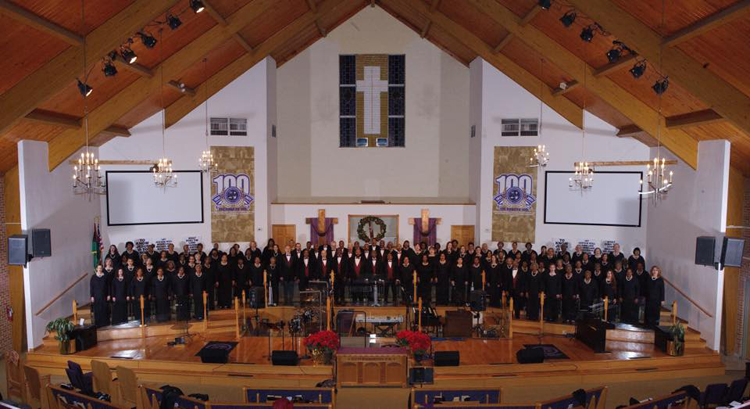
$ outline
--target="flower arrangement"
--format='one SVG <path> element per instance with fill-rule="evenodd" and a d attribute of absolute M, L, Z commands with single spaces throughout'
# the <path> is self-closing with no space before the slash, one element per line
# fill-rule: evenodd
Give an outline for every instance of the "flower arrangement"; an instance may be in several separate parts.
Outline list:
<path fill-rule="evenodd" d="M 317 332 L 306 337 L 303 342 L 306 347 L 311 351 L 330 352 L 335 352 L 339 347 L 340 343 L 338 335 L 333 331 L 327 330 Z"/>
<path fill-rule="evenodd" d="M 426 354 L 429 350 L 431 346 L 431 339 L 427 334 L 417 331 L 410 331 L 405 330 L 399 331 L 396 335 L 397 339 L 397 344 L 403 347 L 407 347 L 415 354 Z"/>

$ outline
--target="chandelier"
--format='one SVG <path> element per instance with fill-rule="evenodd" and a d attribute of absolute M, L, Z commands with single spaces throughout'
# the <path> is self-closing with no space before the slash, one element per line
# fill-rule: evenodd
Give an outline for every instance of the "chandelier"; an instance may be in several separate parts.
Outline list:
<path fill-rule="evenodd" d="M 208 107 L 209 97 L 208 84 L 207 63 L 207 59 L 203 58 L 204 66 L 205 90 L 205 99 L 204 103 L 205 109 L 205 136 L 206 150 L 202 151 L 201 156 L 199 159 L 199 165 L 201 172 L 209 174 L 217 169 L 218 165 L 215 161 L 212 153 L 210 149 L 209 138 L 209 124 Z"/>
<path fill-rule="evenodd" d="M 85 148 L 80 157 L 74 165 L 73 180 L 73 190 L 75 195 L 90 195 L 94 194 L 101 195 L 106 194 L 106 187 L 101 175 L 101 171 L 98 159 L 92 150 L 89 144 L 87 98 L 93 89 L 87 84 L 86 63 L 86 42 L 84 37 L 83 50 L 83 82 L 78 79 L 79 89 L 83 98 L 84 114 L 84 118 Z M 82 0 L 81 10 L 82 14 L 82 27 L 85 27 L 84 12 L 84 5 Z"/>
<path fill-rule="evenodd" d="M 569 188 L 582 191 L 587 190 L 593 187 L 594 175 L 594 168 L 590 163 L 586 162 L 576 162 L 574 167 L 575 167 L 574 177 L 569 178 Z"/>
<path fill-rule="evenodd" d="M 530 160 L 529 167 L 546 167 L 549 160 L 549 154 L 544 144 L 539 144 L 534 150 Z M 539 99 L 540 103 L 540 112 L 538 126 L 538 133 L 541 142 L 542 134 L 543 102 L 543 89 L 545 85 L 542 79 L 543 77 L 544 59 L 541 59 L 540 87 Z"/>
<path fill-rule="evenodd" d="M 165 141 L 166 125 L 166 112 L 163 95 L 164 81 L 164 69 L 163 64 L 160 70 L 161 79 L 160 96 L 162 108 L 162 145 L 163 155 L 152 168 L 154 184 L 158 188 L 165 188 L 177 186 L 177 175 L 173 173 L 172 162 L 166 155 Z M 161 57 L 164 45 L 163 38 L 163 33 L 160 28 L 160 59 L 163 61 Z"/>

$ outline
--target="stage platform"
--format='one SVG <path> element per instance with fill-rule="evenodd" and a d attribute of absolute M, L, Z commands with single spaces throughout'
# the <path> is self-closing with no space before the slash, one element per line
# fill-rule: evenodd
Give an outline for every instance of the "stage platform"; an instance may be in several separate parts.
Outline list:
<path fill-rule="evenodd" d="M 598 354 L 572 337 L 574 326 L 561 324 L 544 324 L 544 335 L 539 335 L 540 323 L 523 320 L 513 320 L 513 339 L 435 338 L 432 345 L 435 351 L 460 351 L 460 367 L 435 367 L 435 384 L 446 386 L 501 386 L 522 385 L 530 380 L 552 384 L 577 384 L 583 382 L 597 382 L 601 383 L 681 377 L 719 375 L 724 374 L 724 367 L 718 354 L 706 348 L 696 332 L 691 333 L 695 339 L 686 343 L 685 355 L 678 357 L 667 356 L 653 347 L 653 331 L 623 325 L 608 333 L 607 352 Z M 186 345 L 168 347 L 166 343 L 185 333 L 184 324 L 171 323 L 150 325 L 143 328 L 133 324 L 99 329 L 99 343 L 94 348 L 69 355 L 61 355 L 56 341 L 49 336 L 43 345 L 28 353 L 28 363 L 43 373 L 63 376 L 67 360 L 74 360 L 89 369 L 92 358 L 104 361 L 114 368 L 119 365 L 134 368 L 142 382 L 163 382 L 167 375 L 172 382 L 221 385 L 294 386 L 310 386 L 334 376 L 332 366 L 318 366 L 308 359 L 301 359 L 299 366 L 272 366 L 268 351 L 283 349 L 297 349 L 302 356 L 305 352 L 300 338 L 295 339 L 275 333 L 272 337 L 237 336 L 234 310 L 214 311 L 208 323 L 190 322 L 190 337 Z M 569 359 L 551 359 L 539 364 L 518 364 L 515 353 L 526 345 L 549 344 L 561 351 Z M 228 364 L 204 364 L 196 354 L 209 341 L 237 341 L 237 345 L 230 355 Z M 274 321 L 290 319 L 297 310 L 292 307 L 272 307 L 258 311 L 261 317 Z M 394 316 L 406 314 L 405 307 L 346 307 L 353 309 L 364 309 L 372 316 Z M 395 339 L 379 337 L 372 347 L 393 343 Z M 491 309 L 485 313 L 486 325 L 492 325 L 493 315 L 500 312 Z M 360 336 L 345 341 L 365 345 L 368 341 Z M 248 309 L 245 313 L 249 319 L 256 311 Z M 438 308 L 438 314 L 444 314 L 446 308 Z"/>

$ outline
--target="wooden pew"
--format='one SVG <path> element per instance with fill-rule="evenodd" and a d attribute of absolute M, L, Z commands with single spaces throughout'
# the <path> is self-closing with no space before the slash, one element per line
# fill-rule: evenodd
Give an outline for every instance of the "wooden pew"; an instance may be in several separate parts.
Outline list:
<path fill-rule="evenodd" d="M 599 387 L 586 390 L 586 409 L 604 409 L 606 403 L 607 387 Z M 540 409 L 566 409 L 572 406 L 576 406 L 577 403 L 572 394 L 561 397 L 541 402 L 540 403 Z"/>
<path fill-rule="evenodd" d="M 673 409 L 678 407 L 689 408 L 697 407 L 697 402 L 696 402 L 688 397 L 687 392 L 682 391 L 677 392 L 648 401 L 629 406 L 623 409 Z"/>
<path fill-rule="evenodd" d="M 427 406 L 419 404 L 414 404 L 411 409 L 421 409 L 429 407 L 434 407 L 456 409 L 540 409 L 539 404 L 525 404 L 521 403 L 515 404 L 512 403 L 508 404 L 484 404 L 469 402 L 465 402 L 461 403 L 442 403 L 432 406 Z"/>
<path fill-rule="evenodd" d="M 501 402 L 502 389 L 474 388 L 418 388 L 420 389 L 411 388 L 410 401 L 414 404 L 420 404 L 425 405 L 434 402 L 434 398 L 438 396 L 442 396 L 444 403 L 452 403 L 455 398 L 459 399 L 455 402 L 464 402 L 460 399 L 467 395 L 470 402 L 488 404 L 497 404 Z"/>
<path fill-rule="evenodd" d="M 273 407 L 273 402 L 268 402 L 264 403 L 211 403 L 211 409 L 267 409 Z M 294 406 L 295 409 L 299 408 L 316 409 L 332 409 L 335 407 L 333 405 L 320 403 L 314 404 L 309 404 L 295 403 Z"/>
<path fill-rule="evenodd" d="M 62 387 L 54 385 L 48 385 L 47 389 L 49 405 L 51 409 L 68 409 L 70 408 L 81 409 L 81 407 L 88 409 L 131 409 L 125 407 L 84 395 L 74 391 L 63 389 Z"/>
<path fill-rule="evenodd" d="M 312 402 L 335 405 L 335 388 L 245 388 L 243 389 L 243 394 L 246 403 L 262 403 L 269 402 L 268 396 L 277 396 L 294 398 L 299 396 L 304 400 Z"/>
<path fill-rule="evenodd" d="M 141 396 L 141 400 L 143 403 L 144 409 L 159 409 L 162 396 L 162 391 L 163 390 L 143 385 L 139 385 Z M 175 402 L 176 405 L 183 409 L 210 409 L 210 403 L 183 395 L 177 398 Z"/>

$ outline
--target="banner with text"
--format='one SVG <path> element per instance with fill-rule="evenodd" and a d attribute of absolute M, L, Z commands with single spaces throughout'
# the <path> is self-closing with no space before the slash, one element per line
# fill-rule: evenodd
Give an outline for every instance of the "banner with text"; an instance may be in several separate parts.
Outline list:
<path fill-rule="evenodd" d="M 211 229 L 213 242 L 240 242 L 253 240 L 255 228 L 254 221 L 254 147 L 212 147 L 211 151 L 215 160 L 218 164 L 218 169 L 212 173 L 211 190 Z"/>
<path fill-rule="evenodd" d="M 492 241 L 504 241 L 535 242 L 537 175 L 537 168 L 529 167 L 529 159 L 533 154 L 534 147 L 494 147 L 494 158 L 492 222 Z"/>

